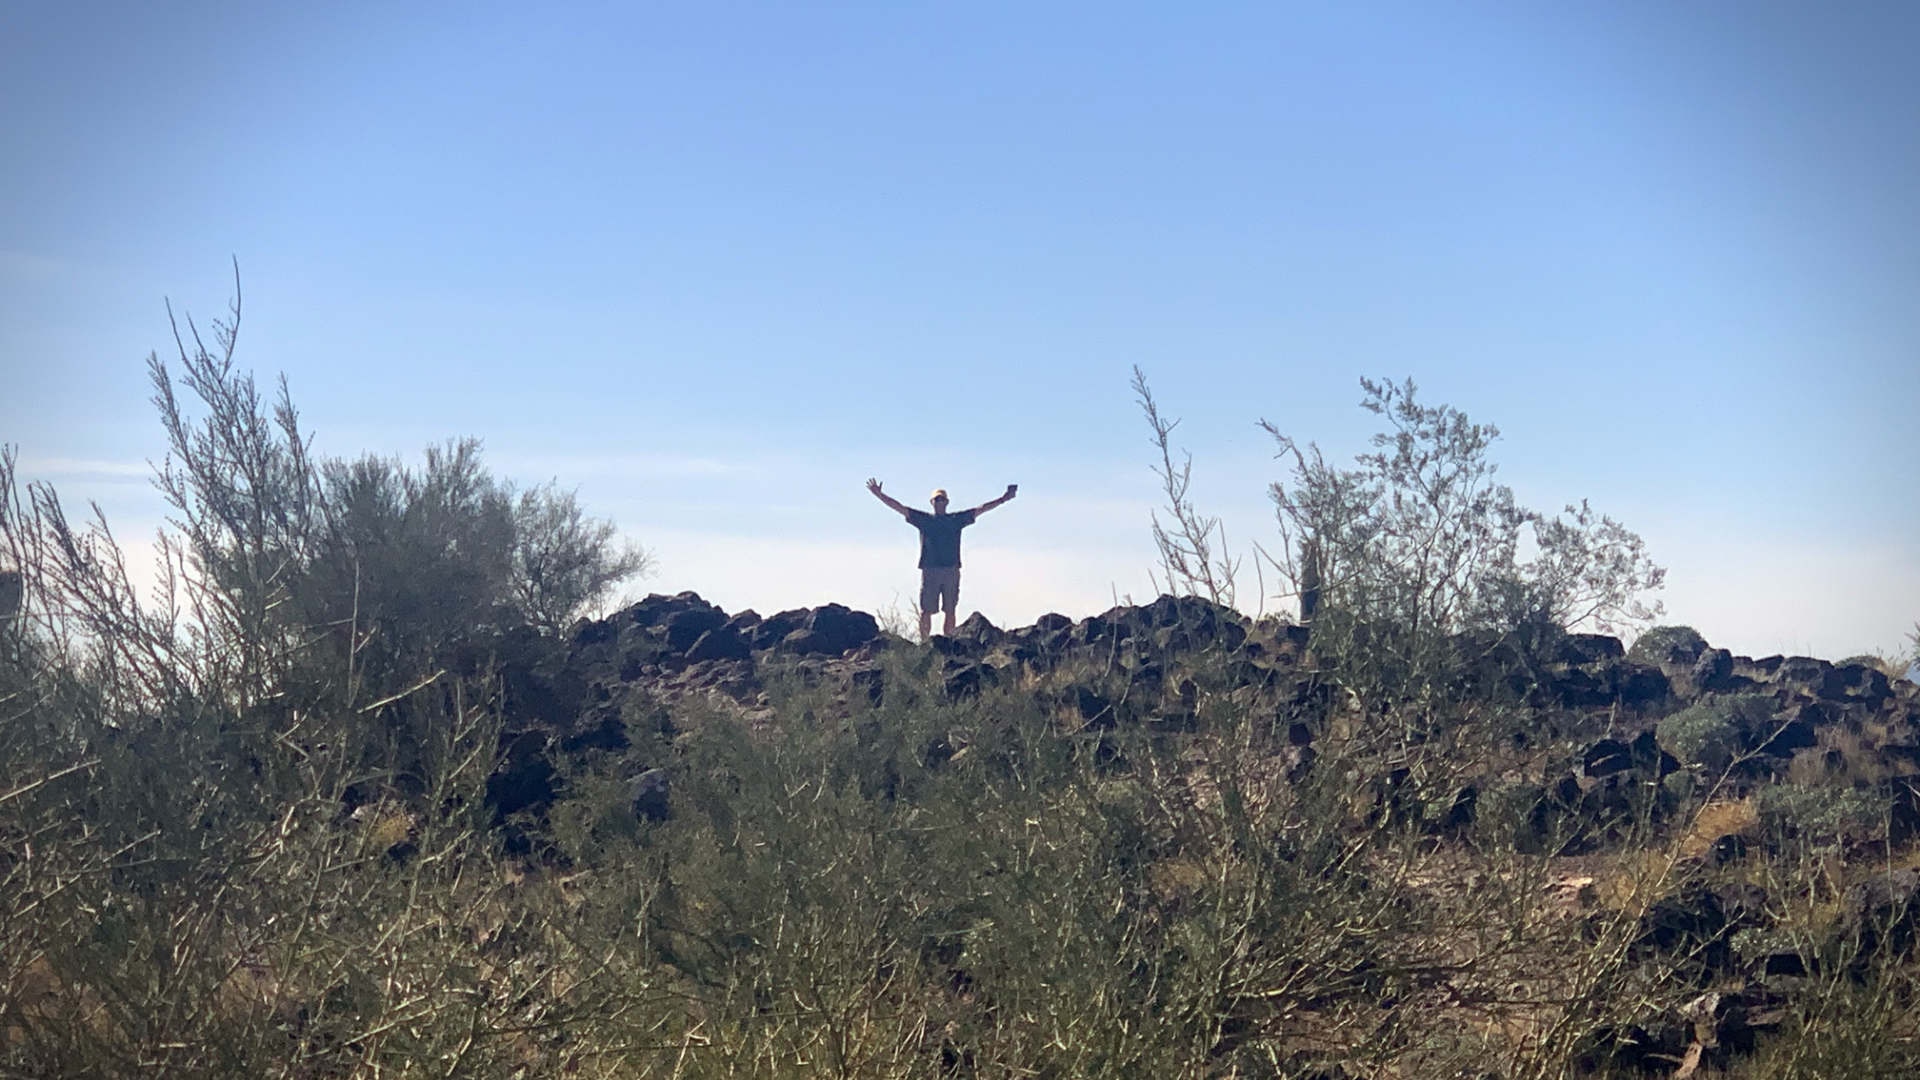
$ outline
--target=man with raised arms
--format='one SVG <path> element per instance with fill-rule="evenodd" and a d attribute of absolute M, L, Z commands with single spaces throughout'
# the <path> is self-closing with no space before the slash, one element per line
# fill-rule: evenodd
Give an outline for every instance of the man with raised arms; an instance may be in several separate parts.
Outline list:
<path fill-rule="evenodd" d="M 919 609 L 919 630 L 922 641 L 929 637 L 932 613 L 944 611 L 944 634 L 951 635 L 955 629 L 960 572 L 960 533 L 980 515 L 1016 497 L 1017 485 L 1010 484 L 1002 496 L 970 509 L 949 513 L 947 492 L 938 488 L 931 493 L 932 514 L 910 508 L 885 494 L 879 480 L 870 478 L 866 485 L 876 498 L 901 515 L 918 530 L 920 537 L 919 567 L 922 575 Z"/>

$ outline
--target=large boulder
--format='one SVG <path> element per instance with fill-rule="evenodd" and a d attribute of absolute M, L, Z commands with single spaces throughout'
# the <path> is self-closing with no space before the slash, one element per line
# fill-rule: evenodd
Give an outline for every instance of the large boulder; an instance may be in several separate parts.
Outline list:
<path fill-rule="evenodd" d="M 686 651 L 685 658 L 692 663 L 717 660 L 750 660 L 752 655 L 750 643 L 730 622 L 705 631 Z"/>
<path fill-rule="evenodd" d="M 806 626 L 814 635 L 814 648 L 824 653 L 842 655 L 880 637 L 881 633 L 875 617 L 865 612 L 855 611 L 835 602 L 813 609 Z"/>
<path fill-rule="evenodd" d="M 642 821 L 656 822 L 668 820 L 671 816 L 670 779 L 667 770 L 660 768 L 653 768 L 640 773 L 631 783 L 631 806 L 635 817 Z"/>
<path fill-rule="evenodd" d="M 812 613 L 806 609 L 793 609 L 774 614 L 758 622 L 753 628 L 750 641 L 755 649 L 777 648 L 791 634 L 806 627 Z"/>
<path fill-rule="evenodd" d="M 1873 665 L 1858 663 L 1834 666 L 1825 684 L 1830 693 L 1829 700 L 1856 702 L 1871 710 L 1878 710 L 1893 694 L 1891 684 L 1885 673 Z"/>
<path fill-rule="evenodd" d="M 1650 709 L 1666 701 L 1671 693 L 1671 684 L 1666 674 L 1659 667 L 1622 661 L 1611 668 L 1615 697 L 1623 706 L 1642 711 Z"/>
<path fill-rule="evenodd" d="M 1005 638 L 1006 634 L 983 615 L 976 611 L 957 626 L 954 636 L 971 642 L 983 648 L 990 648 L 998 644 Z"/>
<path fill-rule="evenodd" d="M 666 648 L 672 653 L 685 653 L 703 635 L 725 624 L 728 617 L 723 610 L 702 602 L 701 606 L 684 608 L 667 616 L 661 624 Z"/>
<path fill-rule="evenodd" d="M 1560 644 L 1558 660 L 1563 663 L 1575 665 L 1605 664 L 1623 658 L 1625 653 L 1620 641 L 1611 635 L 1583 634 L 1568 634 Z"/>
<path fill-rule="evenodd" d="M 671 596 L 652 594 L 612 616 L 611 620 L 621 624 L 648 627 L 661 625 L 673 616 L 684 611 L 708 609 L 719 610 L 704 600 L 695 592 L 684 591 Z"/>

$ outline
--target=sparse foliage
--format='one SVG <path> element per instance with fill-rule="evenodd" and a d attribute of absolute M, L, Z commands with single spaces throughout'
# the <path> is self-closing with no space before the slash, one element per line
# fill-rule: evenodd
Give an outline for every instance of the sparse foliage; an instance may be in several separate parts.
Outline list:
<path fill-rule="evenodd" d="M 207 341 L 191 319 L 175 323 L 178 363 L 148 362 L 168 451 L 155 480 L 173 512 L 158 542 L 164 562 L 157 595 L 141 597 L 103 513 L 75 523 L 50 485 L 20 483 L 12 448 L 0 451 L 0 563 L 10 584 L 0 642 L 0 978 L 0 1071 L 10 1075 L 374 1075 L 432 1065 L 437 1076 L 559 1072 L 541 1035 L 583 1015 L 615 1016 L 608 963 L 550 907 L 521 903 L 493 823 L 486 782 L 500 759 L 501 698 L 485 660 L 453 672 L 456 645 L 522 620 L 551 629 L 644 563 L 552 485 L 517 494 L 485 471 L 473 440 L 430 450 L 420 471 L 380 459 L 315 461 L 283 381 L 271 409 L 233 362 L 240 312 L 238 298 Z M 628 984 L 618 999 L 631 1004 L 646 991 Z"/>
<path fill-rule="evenodd" d="M 560 490 L 553 482 L 518 494 L 514 509 L 513 579 L 518 603 L 536 625 L 553 632 L 606 597 L 620 582 L 647 573 L 652 562 L 647 554 L 635 545 L 616 545 L 613 523 L 589 518 L 572 491 Z"/>
<path fill-rule="evenodd" d="M 1381 677 L 1378 688 L 1405 692 L 1446 679 L 1460 655 L 1452 640 L 1463 633 L 1491 633 L 1496 640 L 1519 632 L 1526 640 L 1588 624 L 1606 628 L 1651 618 L 1660 610 L 1639 597 L 1661 585 L 1665 572 L 1651 563 L 1638 536 L 1583 502 L 1552 518 L 1518 505 L 1511 488 L 1496 481 L 1489 449 L 1500 433 L 1452 407 L 1420 405 L 1411 379 L 1401 384 L 1362 379 L 1362 407 L 1389 422 L 1350 470 L 1330 465 L 1316 444 L 1301 445 L 1268 420 L 1260 423 L 1293 466 L 1292 477 L 1269 488 L 1283 542 L 1269 561 L 1298 596 L 1311 580 L 1323 610 L 1315 632 L 1327 656 L 1349 655 Z"/>
<path fill-rule="evenodd" d="M 1231 556 L 1224 525 L 1217 517 L 1203 515 L 1194 506 L 1188 493 L 1191 481 L 1191 455 L 1182 450 L 1182 462 L 1174 464 L 1171 436 L 1180 421 L 1163 418 L 1140 367 L 1133 368 L 1132 389 L 1153 434 L 1152 440 L 1161 458 L 1154 468 L 1166 500 L 1164 509 L 1171 525 L 1162 521 L 1156 511 L 1152 519 L 1152 534 L 1160 555 L 1164 589 L 1173 595 L 1201 595 L 1216 603 L 1233 606 L 1239 562 Z"/>

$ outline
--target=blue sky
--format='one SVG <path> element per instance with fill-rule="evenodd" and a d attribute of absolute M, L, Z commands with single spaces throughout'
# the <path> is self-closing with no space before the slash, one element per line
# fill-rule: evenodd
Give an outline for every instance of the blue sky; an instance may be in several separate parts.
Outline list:
<path fill-rule="evenodd" d="M 940 484 L 966 505 L 1020 482 L 1022 497 L 969 532 L 964 606 L 1009 624 L 1055 609 L 1078 616 L 1149 591 L 1150 450 L 1126 383 L 1143 366 L 1195 459 L 1196 494 L 1242 544 L 1273 534 L 1264 486 L 1280 475 L 1258 418 L 1345 457 L 1361 448 L 1372 418 L 1356 408 L 1359 376 L 1414 377 L 1424 395 L 1501 426 L 1502 478 L 1543 509 L 1585 497 L 1640 531 L 1669 572 L 1668 615 L 1741 652 L 1843 654 L 1894 646 L 1920 613 L 1920 122 L 1920 6 L 1886 4 L 792 5 L 61 4 L 23 0 L 0 10 L 0 349 L 0 437 L 72 499 L 99 498 L 124 537 L 148 536 L 161 515 L 140 464 L 162 450 L 141 370 L 146 353 L 168 343 L 163 297 L 205 319 L 223 310 L 237 255 L 247 297 L 239 361 L 267 378 L 284 371 L 322 451 L 406 453 L 452 435 L 482 436 L 495 469 L 529 483 L 557 477 L 658 556 L 647 590 L 695 589 L 732 609 L 838 601 L 881 609 L 914 592 L 913 534 L 860 488 L 870 474 L 912 502 Z"/>

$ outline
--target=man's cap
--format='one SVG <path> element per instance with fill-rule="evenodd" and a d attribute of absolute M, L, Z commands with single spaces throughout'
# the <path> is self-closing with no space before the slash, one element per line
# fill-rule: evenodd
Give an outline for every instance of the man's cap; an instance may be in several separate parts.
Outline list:
<path fill-rule="evenodd" d="M 947 492 L 942 488 L 935 488 L 930 496 L 930 500 L 940 500 L 949 498 Z"/>

